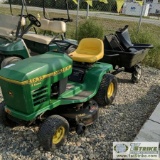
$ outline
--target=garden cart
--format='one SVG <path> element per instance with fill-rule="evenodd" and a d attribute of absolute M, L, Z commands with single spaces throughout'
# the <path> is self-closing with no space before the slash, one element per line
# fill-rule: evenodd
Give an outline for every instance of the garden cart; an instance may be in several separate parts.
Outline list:
<path fill-rule="evenodd" d="M 128 26 L 127 24 L 124 28 L 120 29 L 114 34 L 112 34 L 105 36 L 104 41 L 104 57 L 99 61 L 112 64 L 115 71 L 114 70 L 113 74 L 116 74 L 122 71 L 128 72 L 132 74 L 131 78 L 132 82 L 136 83 L 140 80 L 142 72 L 141 67 L 141 63 L 145 57 L 148 52 L 149 49 L 153 48 L 153 45 L 149 44 L 134 44 L 131 42 L 128 30 Z"/>
<path fill-rule="evenodd" d="M 83 133 L 85 127 L 92 124 L 98 118 L 98 106 L 105 106 L 112 103 L 115 97 L 117 90 L 117 80 L 115 76 L 109 73 L 113 70 L 112 64 L 97 62 L 99 60 L 104 56 L 104 50 L 103 41 L 96 38 L 87 38 L 82 40 L 81 41 L 77 49 L 68 56 L 66 53 L 51 51 L 40 55 L 25 59 L 14 64 L 9 65 L 0 70 L 0 83 L 4 100 L 0 106 L 0 122 L 4 124 L 9 124 L 13 121 L 19 123 L 32 124 L 38 121 L 42 122 L 38 134 L 38 138 L 40 143 L 46 151 L 47 150 L 51 151 L 63 144 L 70 128 L 75 128 L 78 134 Z"/>

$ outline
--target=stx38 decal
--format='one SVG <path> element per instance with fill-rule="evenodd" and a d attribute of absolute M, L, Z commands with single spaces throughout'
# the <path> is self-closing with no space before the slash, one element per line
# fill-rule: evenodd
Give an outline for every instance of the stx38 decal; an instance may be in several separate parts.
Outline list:
<path fill-rule="evenodd" d="M 0 75 L 0 79 L 8 82 L 16 84 L 21 85 L 33 84 L 41 81 L 47 78 L 55 76 L 68 70 L 72 68 L 72 66 L 70 65 L 61 69 L 45 75 L 41 76 L 28 80 L 22 81 L 22 82 L 15 80 L 11 80 L 7 78 L 1 77 Z"/>

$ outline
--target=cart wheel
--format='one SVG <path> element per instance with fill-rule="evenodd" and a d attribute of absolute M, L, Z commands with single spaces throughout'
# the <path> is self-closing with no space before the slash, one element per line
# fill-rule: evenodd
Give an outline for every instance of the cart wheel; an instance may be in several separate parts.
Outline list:
<path fill-rule="evenodd" d="M 135 65 L 133 69 L 133 70 L 132 74 L 131 79 L 133 83 L 138 83 L 140 79 L 142 74 L 142 70 L 141 65 Z"/>
<path fill-rule="evenodd" d="M 117 91 L 117 78 L 113 75 L 109 74 L 105 74 L 101 82 L 100 86 L 96 95 L 94 98 L 99 105 L 103 107 L 112 103 L 116 95 Z"/>
<path fill-rule="evenodd" d="M 0 64 L 1 64 L 4 58 L 4 56 L 0 55 Z"/>
<path fill-rule="evenodd" d="M 3 60 L 1 64 L 1 68 L 3 68 L 8 65 L 11 64 L 15 63 L 16 62 L 22 60 L 21 58 L 17 57 L 13 56 L 15 57 L 8 57 Z"/>
<path fill-rule="evenodd" d="M 67 55 L 68 54 L 74 52 L 76 50 L 77 46 L 73 45 L 69 46 L 66 50 Z"/>
<path fill-rule="evenodd" d="M 15 123 L 12 121 L 7 117 L 7 113 L 5 111 L 5 103 L 3 100 L 0 104 L 0 124 L 4 125 L 5 126 L 11 126 L 11 127 L 15 126 Z"/>
<path fill-rule="evenodd" d="M 52 151 L 58 147 L 60 147 L 64 142 L 67 135 L 69 131 L 69 125 L 68 121 L 64 118 L 58 115 L 53 115 L 46 119 L 42 125 L 41 126 L 38 133 L 38 138 L 41 145 L 44 149 L 48 151 Z"/>

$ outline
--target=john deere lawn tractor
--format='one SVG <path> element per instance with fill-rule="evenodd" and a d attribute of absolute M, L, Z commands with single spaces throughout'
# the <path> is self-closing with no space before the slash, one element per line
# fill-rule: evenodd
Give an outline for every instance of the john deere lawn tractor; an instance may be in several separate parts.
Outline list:
<path fill-rule="evenodd" d="M 117 90 L 117 81 L 114 75 L 109 74 L 113 69 L 111 64 L 96 62 L 103 57 L 104 51 L 103 41 L 95 38 L 86 38 L 81 41 L 77 49 L 69 55 L 59 52 L 48 52 L 44 54 L 32 57 L 7 66 L 0 70 L 0 83 L 4 100 L 0 106 L 0 122 L 4 124 L 9 124 L 12 122 L 31 124 L 41 121 L 41 124 L 38 134 L 39 141 L 45 150 L 54 150 L 55 147 L 62 145 L 70 129 L 71 128 L 75 128 L 78 134 L 82 133 L 85 127 L 92 124 L 98 118 L 98 106 L 105 106 L 112 103 L 115 97 Z"/>

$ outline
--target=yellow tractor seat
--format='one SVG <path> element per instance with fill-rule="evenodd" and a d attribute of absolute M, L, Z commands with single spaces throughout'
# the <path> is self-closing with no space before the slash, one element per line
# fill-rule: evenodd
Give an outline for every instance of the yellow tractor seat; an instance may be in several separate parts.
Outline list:
<path fill-rule="evenodd" d="M 81 40 L 79 44 L 77 49 L 73 52 L 68 55 L 75 61 L 80 62 L 93 63 L 101 59 L 102 57 L 103 59 L 104 53 L 104 48 L 103 41 L 97 38 L 85 38 Z"/>

